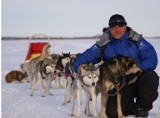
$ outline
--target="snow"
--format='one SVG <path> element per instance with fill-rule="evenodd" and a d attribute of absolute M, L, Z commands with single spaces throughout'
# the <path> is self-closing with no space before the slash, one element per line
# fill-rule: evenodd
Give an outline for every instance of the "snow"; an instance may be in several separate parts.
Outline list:
<path fill-rule="evenodd" d="M 2 101 L 1 99 L 2 105 L 2 118 L 69 118 L 70 107 L 71 109 L 70 103 L 65 106 L 62 106 L 62 105 L 64 98 L 64 94 L 65 90 L 63 89 L 58 89 L 52 88 L 51 91 L 54 95 L 52 96 L 40 97 L 40 93 L 39 90 L 35 90 L 34 95 L 35 96 L 30 97 L 30 83 L 16 84 L 18 83 L 7 84 L 4 79 L 6 74 L 10 71 L 13 70 L 17 70 L 19 69 L 19 65 L 25 61 L 25 57 L 26 57 L 29 45 L 29 41 L 25 40 L 15 41 L 16 40 L 12 40 L 10 41 L 3 41 L 1 42 L 2 46 L 2 68 L 1 77 L 2 91 L 1 96 L 2 94 Z M 82 52 L 86 49 L 88 48 L 96 42 L 95 40 L 51 40 L 51 53 L 56 53 L 60 54 L 63 52 L 69 53 L 67 52 L 75 53 Z M 158 99 L 154 102 L 153 106 L 154 106 L 152 110 L 150 112 L 149 118 L 159 118 L 160 116 L 160 97 L 158 97 Z M 158 56 L 160 55 L 160 39 L 149 39 L 148 41 L 154 46 L 157 52 Z M 85 100 L 85 96 L 83 92 L 82 101 L 82 117 L 85 118 L 84 112 Z M 97 106 L 97 110 L 100 117 L 101 112 L 100 105 L 100 94 L 98 97 Z M 160 67 L 158 66 L 156 70 L 159 76 L 160 74 Z M 93 114 L 92 107 L 92 102 L 90 108 L 92 114 Z M 77 106 L 76 104 L 75 109 L 75 113 L 76 115 Z M 158 90 L 160 93 L 160 86 Z M 129 117 L 127 118 L 131 118 L 133 117 Z M 159 62 L 160 64 L 160 59 Z"/>

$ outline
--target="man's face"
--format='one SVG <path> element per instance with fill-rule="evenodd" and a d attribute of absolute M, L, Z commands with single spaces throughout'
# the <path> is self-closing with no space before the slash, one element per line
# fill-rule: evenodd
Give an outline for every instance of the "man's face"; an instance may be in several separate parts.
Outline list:
<path fill-rule="evenodd" d="M 111 31 L 110 29 L 112 35 L 115 39 L 119 39 L 122 38 L 125 33 L 126 29 L 126 28 L 125 24 L 124 26 L 117 26 L 111 27 Z"/>

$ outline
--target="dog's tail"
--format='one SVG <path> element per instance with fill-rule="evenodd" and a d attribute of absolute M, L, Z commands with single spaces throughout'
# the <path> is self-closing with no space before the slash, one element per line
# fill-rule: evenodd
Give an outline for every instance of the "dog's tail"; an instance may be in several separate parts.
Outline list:
<path fill-rule="evenodd" d="M 45 45 L 42 50 L 42 54 L 41 55 L 43 59 L 50 57 L 51 57 L 50 50 L 51 45 L 49 43 Z"/>

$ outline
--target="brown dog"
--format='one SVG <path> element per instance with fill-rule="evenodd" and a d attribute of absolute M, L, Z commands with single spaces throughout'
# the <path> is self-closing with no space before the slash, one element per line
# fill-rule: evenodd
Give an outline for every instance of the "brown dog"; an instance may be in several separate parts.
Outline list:
<path fill-rule="evenodd" d="M 15 70 L 10 72 L 5 76 L 5 79 L 7 83 L 20 82 L 20 83 L 25 82 L 22 80 L 26 80 L 24 79 L 28 77 L 27 74 L 28 73 L 23 73 L 19 71 Z"/>
<path fill-rule="evenodd" d="M 128 80 L 128 85 L 134 83 L 135 83 L 136 80 L 138 76 L 142 72 L 137 63 L 133 58 L 122 56 L 121 55 L 116 58 L 111 59 L 106 62 L 103 63 L 100 68 L 100 84 L 101 94 L 101 106 L 102 118 L 106 118 L 106 104 L 108 96 L 113 96 L 113 94 L 109 95 L 108 91 L 114 88 L 118 89 L 117 90 L 116 95 L 117 93 L 117 108 L 118 118 L 124 118 L 121 107 L 121 101 L 122 97 L 120 92 L 119 91 L 126 83 L 126 76 L 132 74 L 133 74 L 137 77 L 133 79 L 129 81 Z"/>

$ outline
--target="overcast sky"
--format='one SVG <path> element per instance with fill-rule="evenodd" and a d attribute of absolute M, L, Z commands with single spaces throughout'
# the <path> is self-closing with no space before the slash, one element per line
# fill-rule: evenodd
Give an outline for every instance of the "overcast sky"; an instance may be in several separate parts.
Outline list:
<path fill-rule="evenodd" d="M 124 16 L 129 26 L 131 27 L 139 33 L 143 34 L 145 36 L 160 36 L 160 0 L 101 0 L 2 0 L 2 36 L 30 36 L 34 34 L 41 33 L 46 34 L 50 36 L 90 36 L 102 33 L 102 28 L 108 26 L 108 21 L 111 15 L 116 14 L 120 14 Z"/>

